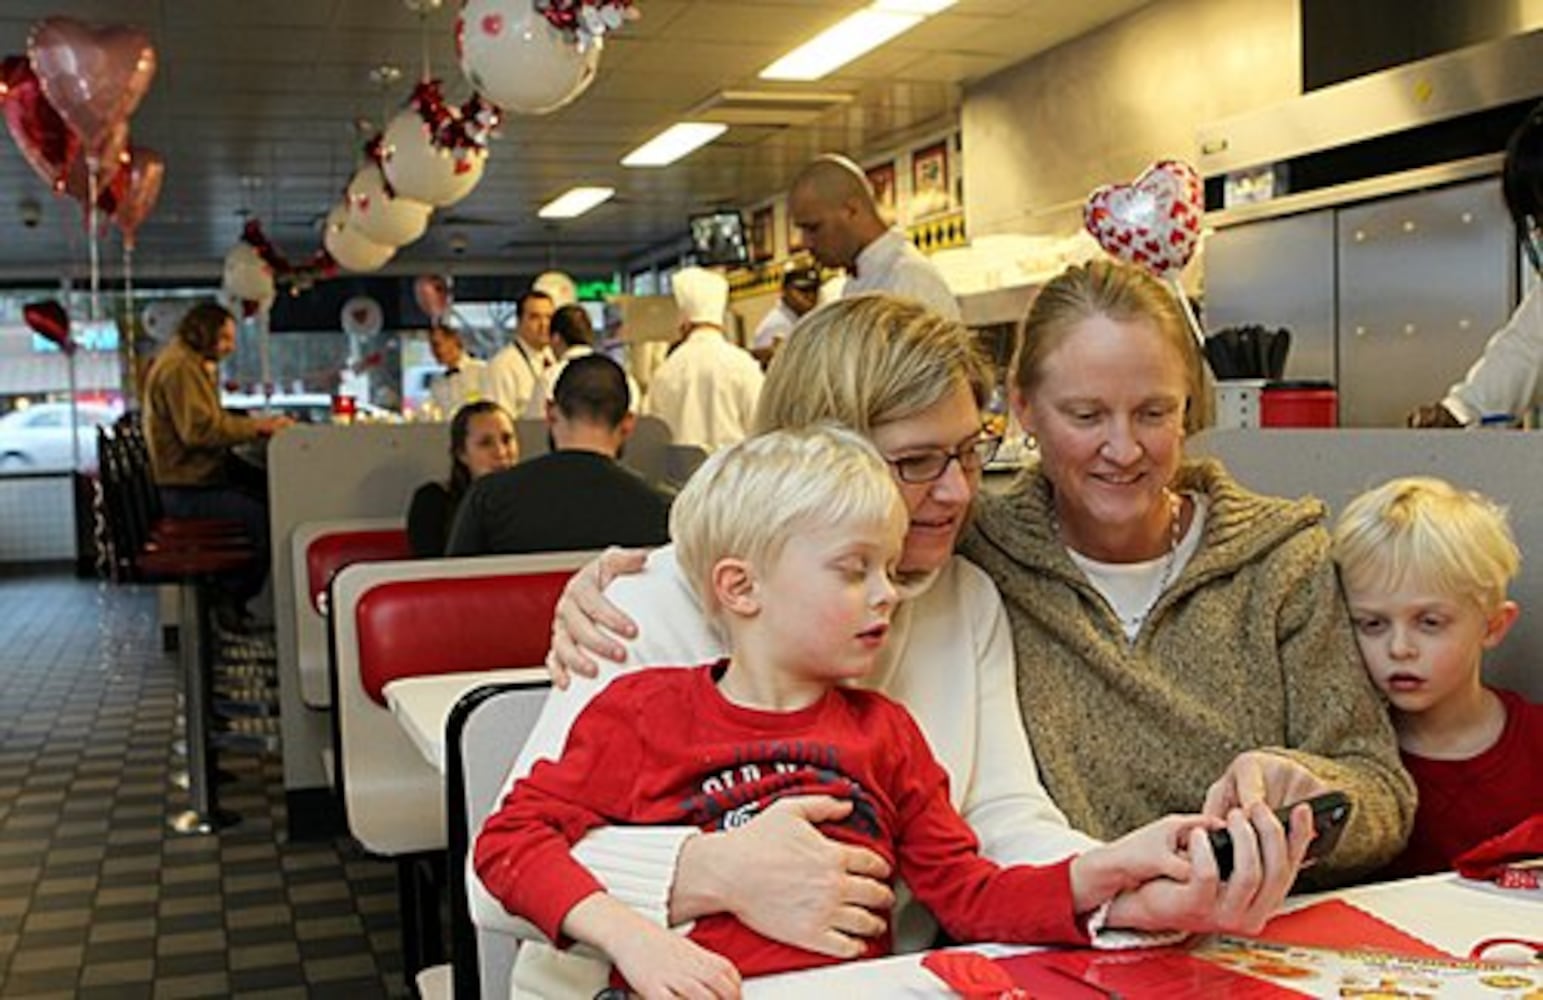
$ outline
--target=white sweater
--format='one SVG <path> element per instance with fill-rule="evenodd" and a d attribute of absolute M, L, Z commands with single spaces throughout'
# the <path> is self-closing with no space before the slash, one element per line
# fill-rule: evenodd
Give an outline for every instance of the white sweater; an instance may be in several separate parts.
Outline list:
<path fill-rule="evenodd" d="M 1012 649 L 1006 616 L 996 589 L 980 569 L 957 556 L 923 586 L 915 588 L 897 611 L 878 671 L 867 681 L 910 709 L 950 778 L 950 799 L 980 838 L 983 854 L 1001 863 L 1055 861 L 1097 842 L 1071 829 L 1040 783 L 1018 710 Z M 534 761 L 559 755 L 571 724 L 590 699 L 619 674 L 646 665 L 686 666 L 708 662 L 725 655 L 725 644 L 710 628 L 669 547 L 654 552 L 643 574 L 617 579 L 606 595 L 639 624 L 640 637 L 631 642 L 625 665 L 609 665 L 596 680 L 577 679 L 566 691 L 554 690 L 505 787 L 528 772 Z M 575 853 L 617 897 L 663 925 L 680 845 L 695 828 L 612 828 L 592 832 Z M 515 977 L 519 996 L 590 996 L 605 985 L 607 966 L 571 954 L 559 955 L 539 940 L 522 945 Z M 930 916 L 903 891 L 898 896 L 894 925 L 896 950 L 913 951 L 929 946 L 937 929 Z M 507 914 L 468 870 L 474 920 L 479 927 L 533 936 L 532 930 Z"/>

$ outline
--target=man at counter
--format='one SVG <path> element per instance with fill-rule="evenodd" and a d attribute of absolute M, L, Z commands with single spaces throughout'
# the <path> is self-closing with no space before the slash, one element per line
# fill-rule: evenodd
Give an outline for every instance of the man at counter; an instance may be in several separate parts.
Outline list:
<path fill-rule="evenodd" d="M 430 395 L 440 419 L 449 420 L 462 405 L 479 400 L 488 395 L 487 378 L 488 363 L 467 355 L 460 333 L 447 327 L 436 325 L 429 332 L 429 345 L 435 361 L 444 366 L 446 370 L 430 380 Z"/>
<path fill-rule="evenodd" d="M 543 372 L 556 362 L 550 347 L 550 323 L 556 307 L 553 298 L 544 291 L 532 290 L 522 297 L 519 304 L 519 320 L 512 342 L 500 350 L 489 363 L 487 374 L 489 396 L 504 407 L 510 414 L 519 415 L 524 413 L 531 397 L 538 391 Z"/>
<path fill-rule="evenodd" d="M 818 304 L 821 285 L 821 274 L 817 267 L 790 268 L 783 277 L 781 294 L 778 301 L 760 322 L 752 336 L 751 353 L 764 367 L 769 364 L 778 347 L 799 320 Z"/>
<path fill-rule="evenodd" d="M 240 417 L 222 408 L 217 383 L 217 364 L 236 350 L 236 323 L 231 313 L 214 302 L 195 304 L 179 323 L 171 342 L 156 356 L 149 370 L 144 392 L 143 422 L 153 475 L 165 512 L 173 517 L 233 520 L 240 522 L 257 555 L 253 568 L 225 581 L 225 600 L 214 609 L 222 626 L 234 630 L 246 625 L 246 602 L 260 591 L 267 576 L 269 555 L 267 502 L 261 490 L 244 484 L 233 475 L 235 459 L 230 447 L 266 438 L 294 424 L 287 416 Z"/>
<path fill-rule="evenodd" d="M 959 306 L 936 267 L 914 247 L 899 228 L 887 226 L 879 214 L 873 191 L 861 169 L 850 158 L 828 153 L 811 162 L 796 178 L 789 192 L 788 210 L 818 262 L 825 267 L 844 267 L 852 274 L 843 291 L 843 297 L 874 291 L 882 291 L 919 300 L 948 319 L 960 320 Z"/>
<path fill-rule="evenodd" d="M 1447 428 L 1473 426 L 1492 418 L 1514 423 L 1539 402 L 1539 384 L 1543 366 L 1543 285 L 1534 285 L 1505 325 L 1491 337 L 1483 353 L 1460 382 L 1453 385 L 1442 402 L 1420 406 L 1407 416 L 1410 427 Z M 1505 202 L 1528 259 L 1535 271 L 1543 275 L 1543 104 L 1535 107 L 1510 138 L 1501 177 Z"/>

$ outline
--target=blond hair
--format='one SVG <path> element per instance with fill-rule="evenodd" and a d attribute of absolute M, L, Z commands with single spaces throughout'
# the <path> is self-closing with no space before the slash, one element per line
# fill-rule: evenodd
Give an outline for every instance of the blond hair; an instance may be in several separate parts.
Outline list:
<path fill-rule="evenodd" d="M 945 318 L 914 301 L 877 292 L 842 299 L 818 308 L 798 323 L 773 360 L 760 395 L 755 418 L 756 433 L 833 421 L 868 435 L 875 426 L 916 415 L 940 402 L 963 386 L 980 406 L 989 395 L 990 375 L 973 337 L 963 325 Z"/>
<path fill-rule="evenodd" d="M 1083 321 L 1099 316 L 1122 323 L 1150 321 L 1160 335 L 1181 357 L 1185 372 L 1186 389 L 1185 430 L 1192 433 L 1210 425 L 1212 406 L 1208 372 L 1176 294 L 1140 268 L 1105 259 L 1069 267 L 1039 290 L 1022 325 L 1013 365 L 1013 381 L 1026 397 L 1042 380 L 1047 359 Z"/>
<path fill-rule="evenodd" d="M 1428 477 L 1397 478 L 1358 496 L 1344 509 L 1335 527 L 1331 553 L 1348 586 L 1392 591 L 1413 581 L 1431 587 L 1448 597 L 1473 601 L 1487 615 L 1500 607 L 1520 566 L 1521 555 L 1509 527 L 1504 508 L 1477 492 L 1461 490 L 1444 480 Z"/>
<path fill-rule="evenodd" d="M 762 434 L 715 453 L 693 475 L 672 505 L 669 528 L 678 562 L 686 578 L 712 617 L 720 612 L 712 588 L 712 569 L 722 558 L 737 557 L 763 567 L 774 561 L 795 531 L 840 524 L 885 524 L 902 537 L 909 522 L 906 508 L 885 462 L 870 443 L 851 431 L 828 424 Z"/>

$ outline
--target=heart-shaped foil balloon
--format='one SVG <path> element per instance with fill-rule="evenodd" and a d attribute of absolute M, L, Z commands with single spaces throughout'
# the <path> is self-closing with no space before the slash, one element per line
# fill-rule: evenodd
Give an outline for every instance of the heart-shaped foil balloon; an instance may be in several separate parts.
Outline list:
<path fill-rule="evenodd" d="M 46 300 L 26 304 L 23 309 L 24 320 L 31 329 L 59 347 L 67 354 L 73 354 L 76 346 L 70 335 L 70 322 L 67 312 L 57 300 Z"/>
<path fill-rule="evenodd" d="M 1131 184 L 1105 185 L 1091 192 L 1084 207 L 1084 225 L 1106 251 L 1124 262 L 1138 265 L 1160 279 L 1175 278 L 1192 257 L 1200 233 L 1204 207 L 1204 188 L 1198 175 L 1190 165 L 1173 159 L 1154 163 Z"/>
<path fill-rule="evenodd" d="M 144 30 L 122 24 L 98 28 L 68 17 L 46 17 L 34 26 L 28 41 L 28 58 L 50 102 L 79 135 L 90 158 L 101 158 L 113 126 L 126 122 L 147 91 L 156 69 L 156 54 Z"/>
<path fill-rule="evenodd" d="M 3 115 L 16 145 L 35 172 L 55 191 L 62 190 L 72 162 L 79 156 L 80 140 L 43 94 L 39 81 L 24 57 L 10 57 L 3 62 L 4 84 Z"/>

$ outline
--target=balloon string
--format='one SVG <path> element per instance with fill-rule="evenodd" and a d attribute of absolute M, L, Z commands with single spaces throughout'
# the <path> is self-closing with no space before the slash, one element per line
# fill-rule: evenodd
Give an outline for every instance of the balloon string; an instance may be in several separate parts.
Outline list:
<path fill-rule="evenodd" d="M 90 301 L 89 316 L 94 323 L 100 319 L 100 266 L 99 243 L 97 230 L 98 222 L 97 214 L 98 184 L 97 172 L 98 162 L 97 157 L 87 157 L 88 189 L 87 218 L 90 276 Z"/>
<path fill-rule="evenodd" d="M 136 352 L 136 314 L 134 302 L 133 275 L 133 244 L 126 238 L 123 245 L 124 273 L 125 322 L 120 327 L 125 331 L 122 354 L 126 368 L 123 386 L 126 403 L 138 404 L 138 370 Z"/>
<path fill-rule="evenodd" d="M 1190 330 L 1194 336 L 1203 356 L 1206 337 L 1199 320 L 1179 280 L 1175 275 L 1167 279 L 1170 290 L 1180 305 Z"/>
<path fill-rule="evenodd" d="M 426 82 L 432 79 L 432 71 L 430 47 L 430 38 L 428 30 L 428 20 L 426 11 L 419 11 L 421 52 L 422 56 L 422 68 L 421 81 Z"/>

